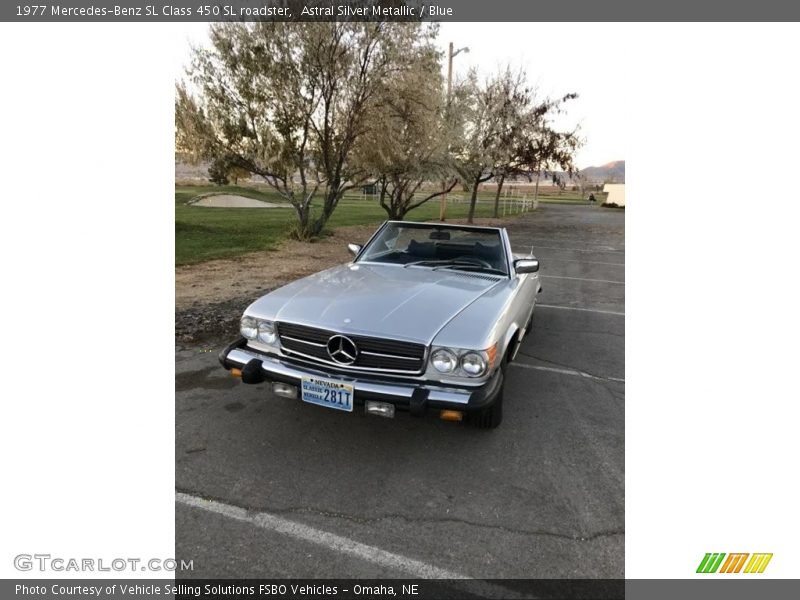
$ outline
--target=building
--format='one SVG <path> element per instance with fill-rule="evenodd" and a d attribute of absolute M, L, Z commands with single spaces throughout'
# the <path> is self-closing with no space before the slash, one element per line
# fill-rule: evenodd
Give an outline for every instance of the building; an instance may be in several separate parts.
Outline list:
<path fill-rule="evenodd" d="M 605 184 L 603 190 L 608 194 L 604 204 L 613 204 L 624 207 L 625 205 L 625 183 L 621 184 Z"/>

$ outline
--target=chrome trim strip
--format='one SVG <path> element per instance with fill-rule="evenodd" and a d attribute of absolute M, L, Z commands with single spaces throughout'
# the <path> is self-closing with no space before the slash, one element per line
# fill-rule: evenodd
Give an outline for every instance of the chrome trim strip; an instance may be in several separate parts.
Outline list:
<path fill-rule="evenodd" d="M 450 402 L 452 403 L 467 404 L 469 400 L 469 395 L 453 391 L 429 389 L 428 401 L 429 400 Z"/>
<path fill-rule="evenodd" d="M 427 385 L 420 386 L 371 382 L 330 374 L 312 369 L 304 370 L 284 363 L 273 358 L 247 351 L 243 349 L 234 349 L 228 354 L 227 359 L 233 362 L 243 365 L 254 359 L 261 360 L 264 372 L 268 374 L 276 374 L 299 379 L 307 375 L 319 375 L 327 378 L 346 382 L 352 385 L 356 391 L 380 394 L 410 398 L 417 387 L 423 387 L 429 390 L 428 400 L 442 401 L 465 405 L 469 403 L 470 392 L 444 388 L 440 389 Z"/>
<path fill-rule="evenodd" d="M 365 250 L 379 234 L 387 225 L 389 221 L 387 220 L 382 223 L 380 227 L 376 229 L 376 230 L 369 239 L 362 247 L 358 254 L 353 258 L 352 264 L 359 262 L 359 258 L 364 254 Z"/>
<path fill-rule="evenodd" d="M 396 359 L 404 360 L 417 361 L 421 361 L 423 358 L 416 358 L 397 355 L 387 354 L 365 351 L 361 351 L 358 353 L 365 355 Z"/>
<path fill-rule="evenodd" d="M 504 226 L 501 230 L 500 235 L 505 248 L 505 256 L 508 274 L 505 278 L 510 279 L 516 276 L 516 274 L 513 265 L 514 258 L 510 240 L 507 230 Z"/>
<path fill-rule="evenodd" d="M 326 334 L 327 336 L 342 335 L 357 338 L 367 339 L 378 343 L 383 342 L 394 342 L 418 346 L 421 346 L 426 349 L 428 342 L 417 338 L 413 339 L 405 339 L 401 337 L 385 337 L 374 334 L 351 331 L 347 332 L 324 328 L 312 323 L 301 321 L 274 321 L 280 330 L 280 325 L 291 326 L 313 329 Z M 286 334 L 279 333 L 280 337 Z"/>
<path fill-rule="evenodd" d="M 300 339 L 285 335 L 279 335 L 280 338 L 300 343 L 317 347 L 326 347 L 326 344 L 318 343 Z"/>
<path fill-rule="evenodd" d="M 421 359 L 414 359 L 422 361 L 422 367 L 418 370 L 404 370 L 380 368 L 363 367 L 343 364 L 330 361 L 317 357 L 308 355 L 290 348 L 282 347 L 283 352 L 293 355 L 299 356 L 314 362 L 321 364 L 354 371 L 385 373 L 391 373 L 413 375 L 420 375 L 426 363 Z"/>

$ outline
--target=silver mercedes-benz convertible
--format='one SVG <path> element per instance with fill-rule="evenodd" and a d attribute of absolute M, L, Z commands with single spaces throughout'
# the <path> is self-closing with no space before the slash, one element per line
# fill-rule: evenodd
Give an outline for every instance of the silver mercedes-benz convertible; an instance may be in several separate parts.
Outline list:
<path fill-rule="evenodd" d="M 354 261 L 306 277 L 266 294 L 247 308 L 241 320 L 241 337 L 219 353 L 222 365 L 246 384 L 270 382 L 274 394 L 346 412 L 362 405 L 366 413 L 392 418 L 399 409 L 417 416 L 432 412 L 444 420 L 467 421 L 481 428 L 496 428 L 502 420 L 504 366 L 513 359 L 524 336 L 530 331 L 536 298 L 541 289 L 538 275 L 539 263 L 535 257 L 514 255 L 505 228 L 390 221 L 384 223 L 364 246 L 349 244 Z"/>

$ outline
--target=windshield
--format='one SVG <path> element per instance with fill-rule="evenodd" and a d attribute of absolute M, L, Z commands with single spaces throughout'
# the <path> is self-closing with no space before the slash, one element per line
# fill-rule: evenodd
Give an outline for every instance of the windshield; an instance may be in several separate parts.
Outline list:
<path fill-rule="evenodd" d="M 358 261 L 364 261 L 434 268 L 492 272 L 496 274 L 507 275 L 508 270 L 499 230 L 489 229 L 448 227 L 428 224 L 396 223 L 387 223 L 365 249 Z"/>

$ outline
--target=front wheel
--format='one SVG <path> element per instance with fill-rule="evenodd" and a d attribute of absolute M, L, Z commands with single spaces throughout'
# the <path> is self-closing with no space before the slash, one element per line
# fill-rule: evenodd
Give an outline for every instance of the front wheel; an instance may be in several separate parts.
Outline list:
<path fill-rule="evenodd" d="M 504 384 L 503 382 L 494 403 L 491 406 L 475 412 L 468 415 L 468 422 L 472 425 L 480 429 L 495 429 L 501 424 L 502 420 L 503 390 Z"/>

